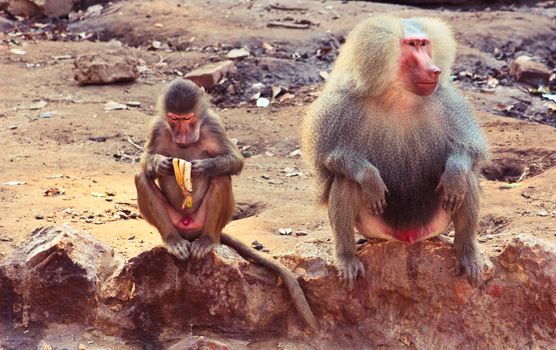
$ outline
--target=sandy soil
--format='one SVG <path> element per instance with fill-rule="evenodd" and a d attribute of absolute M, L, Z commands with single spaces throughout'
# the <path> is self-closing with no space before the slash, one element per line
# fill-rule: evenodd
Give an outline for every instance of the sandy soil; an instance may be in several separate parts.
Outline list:
<path fill-rule="evenodd" d="M 241 146 L 250 146 L 254 156 L 247 159 L 244 172 L 233 180 L 236 198 L 243 208 L 252 204 L 253 216 L 231 222 L 226 230 L 248 244 L 256 240 L 273 254 L 291 251 L 299 242 L 311 240 L 330 240 L 331 234 L 325 211 L 315 206 L 312 180 L 299 156 L 290 156 L 299 146 L 299 125 L 308 105 L 323 85 L 318 72 L 329 68 L 335 54 L 323 59 L 315 58 L 315 52 L 333 37 L 341 39 L 355 23 L 371 14 L 390 12 L 406 16 L 437 15 L 451 22 L 461 45 L 455 69 L 474 71 L 485 68 L 505 69 L 509 59 L 521 51 L 553 61 L 556 36 L 554 11 L 543 7 L 460 11 L 455 9 L 426 10 L 401 6 L 358 2 L 304 1 L 282 2 L 291 6 L 306 7 L 307 11 L 283 11 L 266 9 L 270 1 L 198 1 L 182 2 L 157 0 L 149 2 L 133 1 L 112 4 L 106 14 L 70 24 L 74 32 L 96 29 L 96 37 L 105 40 L 113 38 L 136 47 L 128 48 L 131 54 L 143 59 L 149 69 L 133 84 L 79 87 L 73 80 L 73 59 L 54 57 L 107 50 L 115 44 L 97 41 L 60 41 L 17 39 L 26 55 L 11 54 L 6 33 L 0 35 L 0 148 L 0 256 L 15 248 L 38 226 L 67 223 L 90 232 L 129 258 L 160 243 L 159 234 L 143 220 L 115 218 L 118 212 L 134 215 L 136 196 L 132 178 L 139 165 L 131 160 L 139 153 L 129 140 L 141 145 L 146 136 L 146 124 L 153 114 L 156 97 L 166 83 L 176 76 L 175 69 L 185 72 L 199 64 L 224 57 L 227 49 L 210 50 L 225 45 L 248 47 L 256 55 L 239 64 L 247 68 L 269 59 L 261 48 L 261 42 L 268 42 L 290 55 L 270 67 L 270 80 L 290 88 L 295 98 L 287 102 L 275 102 L 268 108 L 257 108 L 252 101 L 215 92 L 214 100 L 224 101 L 215 108 L 224 120 L 230 136 L 238 140 Z M 494 115 L 494 106 L 517 97 L 540 100 L 523 92 L 518 85 L 500 86 L 492 93 L 481 93 L 478 88 L 456 81 L 473 105 L 492 148 L 493 167 L 501 171 L 500 180 L 514 180 L 527 170 L 527 176 L 518 185 L 508 186 L 506 181 L 482 179 L 483 193 L 480 239 L 484 251 L 496 250 L 514 235 L 525 231 L 556 242 L 556 130 L 551 126 Z M 265 27 L 267 22 L 288 17 L 319 23 L 308 30 L 274 29 Z M 146 50 L 154 39 L 172 43 L 189 42 L 189 51 Z M 140 101 L 142 106 L 120 111 L 105 111 L 104 104 L 108 101 Z M 498 61 L 492 52 L 495 47 L 507 49 L 509 44 L 516 45 L 506 58 Z M 49 103 L 42 110 L 25 110 L 25 106 L 40 99 Z M 286 227 L 306 235 L 280 236 L 277 231 Z M 51 188 L 63 189 L 64 195 L 45 196 L 44 192 Z M 57 112 L 51 118 L 41 118 L 39 114 L 50 111 Z M 11 181 L 23 181 L 24 185 L 12 186 L 2 184 Z M 115 155 L 126 154 L 131 157 L 118 161 Z M 290 58 L 295 52 L 302 55 L 297 61 Z M 295 74 L 304 79 L 301 83 L 295 81 Z M 286 176 L 293 171 L 299 172 L 298 176 Z M 92 141 L 100 136 L 103 142 Z"/>

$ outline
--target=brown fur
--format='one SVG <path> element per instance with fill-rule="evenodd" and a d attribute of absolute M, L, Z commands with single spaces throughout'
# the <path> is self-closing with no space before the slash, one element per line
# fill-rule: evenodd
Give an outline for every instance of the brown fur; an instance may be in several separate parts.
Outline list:
<path fill-rule="evenodd" d="M 232 186 L 231 175 L 238 174 L 243 166 L 243 159 L 237 148 L 229 139 L 218 116 L 209 109 L 203 92 L 191 82 L 178 79 L 171 83 L 161 98 L 159 105 L 159 112 L 151 124 L 150 136 L 146 144 L 141 163 L 142 169 L 135 177 L 139 209 L 143 217 L 158 230 L 168 251 L 179 258 L 186 259 L 190 257 L 201 258 L 210 252 L 215 245 L 221 242 L 237 250 L 242 256 L 270 269 L 279 275 L 286 284 L 296 308 L 309 326 L 316 330 L 317 323 L 295 276 L 282 265 L 249 248 L 239 241 L 221 231 L 231 219 L 235 208 Z M 195 111 L 198 117 L 199 139 L 186 147 L 178 147 L 173 141 L 171 128 L 166 117 L 167 112 L 183 114 Z M 182 194 L 176 182 L 170 162 L 173 157 L 192 161 L 193 187 L 193 209 L 181 209 Z M 191 232 L 179 231 L 169 213 L 180 219 L 185 216 L 190 216 L 203 223 L 202 227 Z"/>
<path fill-rule="evenodd" d="M 302 136 L 302 149 L 304 157 L 316 176 L 321 195 L 321 202 L 328 206 L 336 247 L 336 259 L 340 272 L 350 285 L 363 268 L 354 255 L 354 222 L 362 205 L 368 205 L 372 211 L 379 212 L 390 227 L 401 230 L 428 224 L 440 205 L 451 213 L 456 229 L 455 249 L 458 260 L 457 269 L 466 272 L 475 284 L 479 279 L 483 264 L 479 256 L 475 234 L 478 211 L 478 164 L 488 156 L 485 140 L 467 103 L 450 83 L 450 68 L 455 56 L 455 42 L 448 26 L 440 20 L 425 18 L 416 18 L 404 21 L 394 17 L 371 17 L 360 24 L 350 33 L 331 74 L 331 79 L 318 99 L 313 103 L 304 122 Z M 431 96 L 419 96 L 408 93 L 396 79 L 400 52 L 400 41 L 404 35 L 404 26 L 409 24 L 422 30 L 432 42 L 432 62 L 442 70 L 437 90 Z"/>

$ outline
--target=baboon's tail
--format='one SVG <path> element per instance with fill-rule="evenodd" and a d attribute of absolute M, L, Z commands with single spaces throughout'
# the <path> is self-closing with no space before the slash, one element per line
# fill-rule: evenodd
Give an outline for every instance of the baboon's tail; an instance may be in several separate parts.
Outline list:
<path fill-rule="evenodd" d="M 318 330 L 318 324 L 309 306 L 304 293 L 299 284 L 294 274 L 283 265 L 275 260 L 265 256 L 262 254 L 248 247 L 240 241 L 225 233 L 221 233 L 221 243 L 225 244 L 233 248 L 243 257 L 270 269 L 276 273 L 282 278 L 286 285 L 295 307 L 306 323 L 314 330 Z"/>

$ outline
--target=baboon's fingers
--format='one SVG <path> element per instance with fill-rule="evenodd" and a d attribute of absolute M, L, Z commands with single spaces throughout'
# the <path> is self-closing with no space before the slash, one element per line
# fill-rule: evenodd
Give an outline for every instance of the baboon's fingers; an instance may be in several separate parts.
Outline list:
<path fill-rule="evenodd" d="M 181 240 L 179 241 L 165 244 L 166 248 L 170 254 L 174 255 L 175 256 L 180 259 L 185 260 L 189 258 L 190 254 L 190 249 L 189 251 L 190 243 L 190 242 L 186 240 Z"/>

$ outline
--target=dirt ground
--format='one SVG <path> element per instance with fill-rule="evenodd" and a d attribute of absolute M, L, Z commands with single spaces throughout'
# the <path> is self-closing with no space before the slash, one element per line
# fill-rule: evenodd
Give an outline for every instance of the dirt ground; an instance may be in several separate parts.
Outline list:
<path fill-rule="evenodd" d="M 167 82 L 201 64 L 222 59 L 230 48 L 243 46 L 252 52 L 251 56 L 237 63 L 239 72 L 232 80 L 236 90 L 217 89 L 213 93 L 215 108 L 225 122 L 229 135 L 254 156 L 247 158 L 244 172 L 234 179 L 234 190 L 244 217 L 229 224 L 226 230 L 248 244 L 258 241 L 273 254 L 291 251 L 299 242 L 331 239 L 326 212 L 315 205 L 311 176 L 296 151 L 299 147 L 299 126 L 307 108 L 324 84 L 318 72 L 329 70 L 337 52 L 337 47 L 354 24 L 372 14 L 389 13 L 406 16 L 424 15 L 442 17 L 452 24 L 461 45 L 454 72 L 468 71 L 485 76 L 496 73 L 501 83 L 492 91 L 486 91 L 474 82 L 455 79 L 474 108 L 492 149 L 492 162 L 482 180 L 483 191 L 480 238 L 484 252 L 495 251 L 514 235 L 525 232 L 556 242 L 556 115 L 548 111 L 540 97 L 531 95 L 510 79 L 507 70 L 508 62 L 522 52 L 537 56 L 553 68 L 556 55 L 555 11 L 548 1 L 523 7 L 477 8 L 461 10 L 452 8 L 422 9 L 396 5 L 364 2 L 304 1 L 283 1 L 283 5 L 307 8 L 301 11 L 285 11 L 268 8 L 272 1 L 131 1 L 108 5 L 101 15 L 70 23 L 62 21 L 55 28 L 63 28 L 50 40 L 33 23 L 22 21 L 18 30 L 0 34 L 0 165 L 0 257 L 15 248 L 38 226 L 66 223 L 90 232 L 129 258 L 161 243 L 157 232 L 137 215 L 133 175 L 138 169 L 137 158 L 139 151 L 131 142 L 141 145 L 145 141 L 148 121 L 153 114 L 156 98 Z M 73 58 L 80 54 L 93 51 L 102 52 L 118 45 L 112 38 L 129 47 L 129 53 L 141 59 L 146 69 L 135 83 L 80 87 L 73 79 Z M 284 86 L 296 97 L 287 101 L 274 101 L 269 108 L 257 108 L 249 98 L 254 82 L 262 82 L 266 88 Z M 306 30 L 267 28 L 267 22 L 287 17 L 307 21 L 312 25 Z M 497 104 L 514 104 L 520 100 L 528 102 L 521 116 L 523 120 L 498 115 Z M 142 105 L 124 110 L 105 111 L 105 103 L 111 100 L 118 102 L 139 101 Z M 27 110 L 29 103 L 46 100 L 48 105 L 39 110 Z M 77 33 L 94 33 L 90 40 L 75 40 Z M 270 43 L 277 49 L 270 53 L 262 49 L 262 43 Z M 153 40 L 161 41 L 163 48 L 149 50 Z M 279 235 L 280 228 L 291 228 L 293 235 Z M 48 189 L 64 191 L 59 195 L 44 195 Z M 24 56 L 9 51 L 15 47 L 25 50 Z M 12 181 L 22 181 L 22 185 L 5 185 Z M 48 118 L 40 115 L 46 112 L 56 112 Z M 523 180 L 509 186 L 524 174 Z"/>

